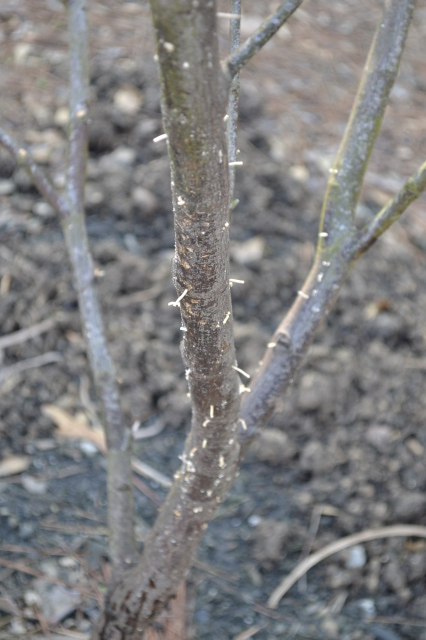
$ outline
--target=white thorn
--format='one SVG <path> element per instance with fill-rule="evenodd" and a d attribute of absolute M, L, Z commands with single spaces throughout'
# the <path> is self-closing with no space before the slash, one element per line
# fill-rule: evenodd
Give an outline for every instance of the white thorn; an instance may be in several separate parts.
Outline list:
<path fill-rule="evenodd" d="M 217 12 L 216 15 L 218 18 L 237 19 L 241 20 L 241 15 L 239 14 L 230 13 L 222 12 Z"/>
<path fill-rule="evenodd" d="M 210 418 L 214 418 L 214 405 L 210 405 Z"/>
<path fill-rule="evenodd" d="M 239 418 L 239 422 L 243 423 L 242 424 L 243 430 L 247 431 L 247 426 L 245 420 L 243 418 Z"/>
<path fill-rule="evenodd" d="M 157 143 L 161 141 L 166 140 L 168 139 L 168 135 L 166 133 L 162 133 L 164 134 L 159 135 L 152 140 L 154 141 L 152 142 Z"/>
<path fill-rule="evenodd" d="M 324 238 L 328 237 L 329 234 L 326 232 L 321 232 L 317 235 L 319 235 L 319 237 L 323 237 Z"/>
<path fill-rule="evenodd" d="M 299 296 L 305 299 L 309 299 L 309 295 L 308 295 L 302 291 L 300 289 L 297 293 Z"/>
<path fill-rule="evenodd" d="M 185 296 L 188 292 L 188 289 L 185 289 L 183 293 L 178 297 L 176 301 L 169 302 L 168 305 L 169 306 L 180 306 L 180 302 Z"/>
<path fill-rule="evenodd" d="M 229 161 L 228 166 L 241 166 L 243 165 L 243 161 L 232 161 L 234 162 L 230 162 Z"/>
<path fill-rule="evenodd" d="M 252 376 L 246 372 L 238 367 L 234 365 L 233 364 L 231 368 L 238 372 L 244 376 L 249 379 Z"/>

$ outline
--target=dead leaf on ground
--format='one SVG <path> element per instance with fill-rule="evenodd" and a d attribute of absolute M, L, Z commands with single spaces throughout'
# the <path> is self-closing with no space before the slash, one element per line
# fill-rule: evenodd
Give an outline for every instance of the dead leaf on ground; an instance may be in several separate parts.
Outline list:
<path fill-rule="evenodd" d="M 49 416 L 58 428 L 60 434 L 64 437 L 71 440 L 87 440 L 93 443 L 102 453 L 106 453 L 106 445 L 103 430 L 90 428 L 83 414 L 75 416 L 60 408 L 54 405 L 44 405 L 42 408 L 43 414 Z"/>
<path fill-rule="evenodd" d="M 31 463 L 30 457 L 26 456 L 10 456 L 0 462 L 0 477 L 6 477 L 12 475 L 18 474 L 28 469 Z"/>

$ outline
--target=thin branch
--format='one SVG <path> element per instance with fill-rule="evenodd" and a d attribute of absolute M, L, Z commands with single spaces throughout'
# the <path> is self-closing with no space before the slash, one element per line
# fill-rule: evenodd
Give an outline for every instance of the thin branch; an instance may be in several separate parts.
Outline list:
<path fill-rule="evenodd" d="M 29 327 L 0 337 L 0 350 L 2 350 L 15 345 L 20 344 L 50 330 L 56 323 L 56 318 L 51 317 Z"/>
<path fill-rule="evenodd" d="M 306 354 L 320 325 L 332 307 L 352 265 L 359 255 L 359 233 L 355 226 L 352 213 L 358 198 L 368 159 L 377 134 L 389 93 L 396 76 L 397 70 L 414 5 L 414 0 L 391 0 L 386 6 L 383 19 L 379 25 L 373 42 L 356 101 L 338 157 L 330 179 L 324 202 L 315 261 L 305 283 L 290 310 L 276 331 L 265 354 L 261 365 L 250 387 L 251 393 L 245 394 L 241 408 L 239 438 L 243 457 L 251 441 L 272 416 L 277 401 L 287 389 Z M 400 199 L 408 202 L 408 195 Z"/>
<path fill-rule="evenodd" d="M 240 84 L 238 72 L 232 78 L 229 94 L 227 117 L 228 115 L 227 127 L 229 175 L 230 205 L 230 212 L 236 207 L 233 203 L 235 183 L 235 174 L 236 168 L 234 163 L 237 157 L 237 150 L 236 146 L 238 113 L 238 105 Z M 231 14 L 239 17 L 233 17 L 230 21 L 230 48 L 229 46 L 230 55 L 240 47 L 241 23 L 241 0 L 231 0 L 231 4 L 230 8 Z"/>
<path fill-rule="evenodd" d="M 426 161 L 414 175 L 407 179 L 403 186 L 398 192 L 383 208 L 361 231 L 356 243 L 353 248 L 355 259 L 364 253 L 394 222 L 398 220 L 412 202 L 420 196 L 426 187 Z"/>
<path fill-rule="evenodd" d="M 62 355 L 58 352 L 47 352 L 47 353 L 20 361 L 8 366 L 0 368 L 0 384 L 2 384 L 6 378 L 12 375 L 15 375 L 31 368 L 38 368 L 45 365 L 59 362 L 63 360 Z"/>
<path fill-rule="evenodd" d="M 67 0 L 68 15 L 70 83 L 69 88 L 69 129 L 68 134 L 69 140 L 67 178 L 67 191 L 74 208 L 78 210 L 84 202 L 84 190 L 87 154 L 87 120 L 88 116 L 87 109 L 87 94 L 89 81 L 88 60 L 87 28 L 85 0 Z"/>
<path fill-rule="evenodd" d="M 25 170 L 32 180 L 35 185 L 46 200 L 62 218 L 69 215 L 70 209 L 69 204 L 64 196 L 58 192 L 43 172 L 34 161 L 27 149 L 21 146 L 8 134 L 0 127 L 0 143 L 11 155 L 17 164 Z"/>
<path fill-rule="evenodd" d="M 367 165 L 379 131 L 392 87 L 396 78 L 416 0 L 390 0 L 385 6 L 383 17 L 376 30 L 357 95 L 340 149 L 331 173 L 322 211 L 322 230 L 330 235 L 327 242 L 319 240 L 321 245 L 328 244 L 338 237 L 345 235 L 353 229 L 356 205 L 360 194 Z"/>
<path fill-rule="evenodd" d="M 303 0 L 285 0 L 262 24 L 235 52 L 231 54 L 225 62 L 225 64 L 232 79 L 250 59 L 268 42 L 301 4 Z"/>
<path fill-rule="evenodd" d="M 268 600 L 268 607 L 273 608 L 277 607 L 281 599 L 289 590 L 307 571 L 326 558 L 336 553 L 355 545 L 377 539 L 391 537 L 417 537 L 426 538 L 426 527 L 414 525 L 394 525 L 387 527 L 383 527 L 376 530 L 367 530 L 354 534 L 348 536 L 333 542 L 311 555 L 296 566 L 293 570 L 272 593 Z"/>
<path fill-rule="evenodd" d="M 61 221 L 69 254 L 73 269 L 86 344 L 100 404 L 108 449 L 107 465 L 108 503 L 108 523 L 110 531 L 110 554 L 113 566 L 113 582 L 136 560 L 136 545 L 133 528 L 134 516 L 131 462 L 131 429 L 124 426 L 120 405 L 115 369 L 107 348 L 102 316 L 96 291 L 94 269 L 89 247 L 84 214 L 84 188 L 87 145 L 87 108 L 88 60 L 86 11 L 85 0 L 67 0 L 70 53 L 70 99 L 69 154 L 67 176 L 67 192 L 71 207 L 70 214 Z"/>

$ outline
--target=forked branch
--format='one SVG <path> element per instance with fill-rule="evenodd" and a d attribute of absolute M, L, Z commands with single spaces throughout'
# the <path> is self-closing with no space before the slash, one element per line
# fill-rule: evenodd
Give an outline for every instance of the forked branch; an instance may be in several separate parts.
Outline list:
<path fill-rule="evenodd" d="M 290 384 L 322 322 L 332 307 L 351 267 L 357 259 L 425 187 L 425 166 L 406 183 L 401 191 L 364 231 L 359 232 L 355 226 L 354 213 L 370 155 L 378 133 L 390 92 L 396 77 L 416 0 L 389 0 L 372 44 L 356 100 L 335 165 L 331 172 L 323 207 L 315 261 L 309 275 L 291 308 L 277 329 L 263 358 L 262 364 L 250 387 L 252 392 L 245 395 L 241 412 L 240 442 L 242 457 L 253 438 L 272 416 L 276 403 Z"/>
<path fill-rule="evenodd" d="M 303 0 L 284 0 L 279 6 L 243 44 L 229 56 L 225 64 L 232 79 L 252 57 L 274 36 L 281 27 L 301 4 Z"/>

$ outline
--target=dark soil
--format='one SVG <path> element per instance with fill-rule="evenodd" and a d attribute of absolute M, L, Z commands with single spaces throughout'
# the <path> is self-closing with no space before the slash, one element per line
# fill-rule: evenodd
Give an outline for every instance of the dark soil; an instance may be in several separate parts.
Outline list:
<path fill-rule="evenodd" d="M 356 640 L 426 640 L 426 540 L 399 538 L 380 539 L 324 560 L 287 594 L 275 612 L 264 607 L 270 593 L 306 553 L 354 532 L 399 523 L 426 524 L 426 393 L 425 199 L 420 199 L 355 268 L 309 354 L 308 359 L 267 430 L 248 455 L 230 495 L 207 530 L 188 587 L 189 638 L 229 640 L 249 628 L 258 640 L 293 638 Z M 23 455 L 24 473 L 5 475 L 0 482 L 0 638 L 88 638 L 108 579 L 104 458 L 88 442 L 62 439 L 43 407 L 50 404 L 86 423 L 96 423 L 96 408 L 70 270 L 58 221 L 25 176 L 2 151 L 0 155 L 0 325 L 2 336 L 53 318 L 51 329 L 2 351 L 0 428 L 3 462 Z M 90 153 L 87 188 L 87 222 L 110 346 L 120 381 L 125 419 L 162 432 L 136 443 L 136 457 L 170 478 L 176 470 L 191 412 L 179 349 L 180 333 L 179 311 L 167 303 L 176 298 L 170 271 L 174 240 L 166 146 L 151 140 L 162 132 L 158 82 L 146 3 L 91 2 L 89 18 L 92 31 Z M 308 1 L 243 74 L 239 147 L 244 166 L 238 169 L 236 197 L 241 201 L 232 216 L 232 277 L 246 281 L 232 289 L 239 367 L 253 374 L 270 336 L 302 284 L 312 260 L 323 191 L 380 10 L 379 3 L 348 0 L 333 3 Z M 5 0 L 0 7 L 0 123 L 28 146 L 58 186 L 63 182 L 67 89 L 65 14 L 58 0 Z M 420 1 L 404 60 L 372 162 L 358 213 L 363 222 L 373 215 L 423 160 L 426 143 L 425 5 Z M 141 542 L 166 492 L 156 482 L 145 480 L 150 492 L 136 494 L 138 535 Z M 248 2 L 245 30 L 251 31 L 274 4 Z M 225 46 L 225 24 L 220 35 Z"/>

